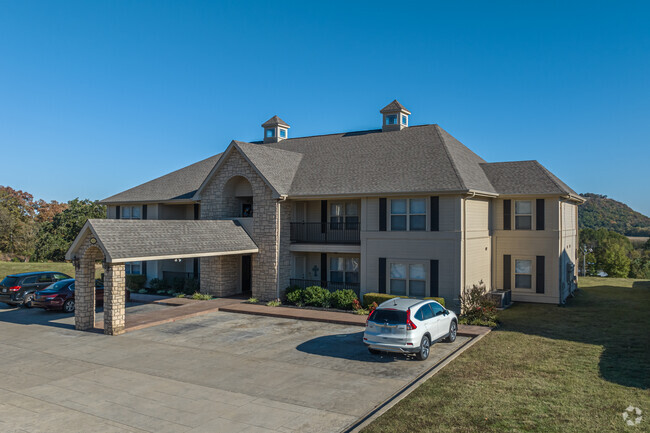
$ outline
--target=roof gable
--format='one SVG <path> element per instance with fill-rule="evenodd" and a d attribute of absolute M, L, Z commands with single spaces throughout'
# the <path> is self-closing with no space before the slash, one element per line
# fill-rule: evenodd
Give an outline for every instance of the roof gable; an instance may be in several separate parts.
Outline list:
<path fill-rule="evenodd" d="M 96 237 L 97 245 L 105 255 L 105 260 L 110 263 L 121 263 L 129 261 L 214 256 L 232 254 L 254 253 L 258 251 L 257 246 L 243 228 L 236 221 L 230 220 L 127 220 L 105 219 L 89 219 L 79 233 L 66 254 L 66 259 L 71 260 L 75 255 L 88 235 Z"/>

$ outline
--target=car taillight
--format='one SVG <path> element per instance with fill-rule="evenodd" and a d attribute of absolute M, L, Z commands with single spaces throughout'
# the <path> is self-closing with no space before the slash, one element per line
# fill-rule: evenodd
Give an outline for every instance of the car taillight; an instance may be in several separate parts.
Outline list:
<path fill-rule="evenodd" d="M 375 312 L 376 310 L 377 309 L 373 310 L 369 313 L 369 314 L 366 320 L 366 327 L 368 323 L 368 322 Z"/>
<path fill-rule="evenodd" d="M 410 316 L 411 312 L 409 308 L 407 311 L 407 313 L 406 326 L 407 330 L 413 330 L 417 329 L 417 326 L 411 321 Z"/>
<path fill-rule="evenodd" d="M 8 288 L 9 291 L 19 291 L 21 288 L 21 286 L 13 286 Z"/>

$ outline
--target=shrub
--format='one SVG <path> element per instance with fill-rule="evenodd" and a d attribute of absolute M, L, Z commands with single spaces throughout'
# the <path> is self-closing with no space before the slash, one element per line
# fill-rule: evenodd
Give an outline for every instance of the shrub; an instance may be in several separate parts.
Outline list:
<path fill-rule="evenodd" d="M 192 294 L 191 298 L 195 300 L 211 300 L 212 298 L 212 296 L 208 294 L 202 294 L 198 292 L 196 292 Z"/>
<path fill-rule="evenodd" d="M 491 326 L 493 327 L 497 325 L 497 311 L 495 302 L 486 292 L 485 285 L 481 282 L 480 284 L 471 286 L 473 287 L 465 291 L 464 295 L 460 297 L 461 307 L 461 315 L 459 319 L 459 323 L 463 324 L 485 326 Z"/>
<path fill-rule="evenodd" d="M 254 304 L 260 303 L 259 302 L 259 300 L 257 298 L 253 297 L 252 297 L 247 300 L 247 303 Z"/>
<path fill-rule="evenodd" d="M 169 287 L 167 285 L 162 279 L 154 278 L 149 281 L 149 287 L 152 292 L 156 292 L 160 290 L 165 290 Z"/>
<path fill-rule="evenodd" d="M 182 291 L 184 287 L 185 282 L 185 278 L 182 278 L 174 277 L 171 282 L 170 287 L 176 291 Z"/>
<path fill-rule="evenodd" d="M 186 295 L 183 293 L 176 293 L 175 296 L 177 298 L 184 298 Z"/>
<path fill-rule="evenodd" d="M 127 274 L 125 278 L 126 287 L 132 291 L 138 291 L 143 288 L 146 282 L 146 276 L 137 274 Z"/>
<path fill-rule="evenodd" d="M 191 277 L 189 277 L 184 280 L 182 292 L 186 294 L 191 294 L 196 292 L 199 291 L 200 287 L 199 280 L 195 278 Z"/>
<path fill-rule="evenodd" d="M 281 300 L 278 298 L 267 302 L 266 305 L 272 307 L 277 307 L 281 305 Z"/>
<path fill-rule="evenodd" d="M 300 288 L 296 288 L 298 289 L 288 292 L 290 291 L 287 292 L 286 297 L 287 302 L 299 306 L 303 306 L 304 304 L 304 290 Z"/>
<path fill-rule="evenodd" d="M 142 294 L 147 294 L 148 292 L 148 290 L 143 288 L 143 289 L 138 290 L 137 293 Z"/>
<path fill-rule="evenodd" d="M 367 308 L 368 306 L 374 302 L 380 304 L 386 301 L 397 297 L 402 298 L 410 298 L 406 296 L 397 296 L 389 294 L 377 293 L 368 293 L 363 295 L 363 306 Z M 429 300 L 434 300 L 441 304 L 445 308 L 445 302 L 444 298 L 438 297 L 426 297 L 422 299 Z"/>
<path fill-rule="evenodd" d="M 357 297 L 354 291 L 349 289 L 344 290 L 337 290 L 330 294 L 330 300 L 332 307 L 340 309 L 348 310 L 353 309 L 353 302 L 356 301 L 358 302 Z"/>
<path fill-rule="evenodd" d="M 331 304 L 330 301 L 331 296 L 330 292 L 326 289 L 319 286 L 311 286 L 304 289 L 304 302 L 306 305 L 329 308 Z"/>

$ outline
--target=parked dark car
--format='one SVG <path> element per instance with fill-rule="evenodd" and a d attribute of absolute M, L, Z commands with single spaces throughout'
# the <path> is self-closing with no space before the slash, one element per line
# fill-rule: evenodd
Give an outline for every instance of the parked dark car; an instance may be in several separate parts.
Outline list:
<path fill-rule="evenodd" d="M 12 306 L 23 305 L 30 308 L 34 292 L 45 288 L 56 282 L 72 278 L 61 272 L 49 272 L 35 272 L 7 275 L 0 283 L 0 301 Z"/>
<path fill-rule="evenodd" d="M 75 279 L 66 279 L 53 284 L 42 290 L 37 291 L 34 295 L 32 302 L 32 306 L 46 309 L 47 310 L 62 310 L 69 313 L 74 312 L 75 308 Z M 95 294 L 96 306 L 103 306 L 104 292 L 104 287 L 101 280 L 95 280 Z M 126 302 L 130 301 L 130 291 L 126 289 Z"/>

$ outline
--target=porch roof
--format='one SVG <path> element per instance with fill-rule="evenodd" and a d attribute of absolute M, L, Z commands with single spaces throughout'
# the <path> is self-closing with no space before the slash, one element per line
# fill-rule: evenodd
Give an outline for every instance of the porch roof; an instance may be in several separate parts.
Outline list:
<path fill-rule="evenodd" d="M 105 260 L 110 263 L 169 259 L 257 253 L 258 247 L 239 223 L 233 220 L 145 220 L 89 219 L 80 232 L 66 254 L 66 260 L 72 260 L 88 235 L 95 238 L 97 246 L 101 248 L 105 256 Z"/>

